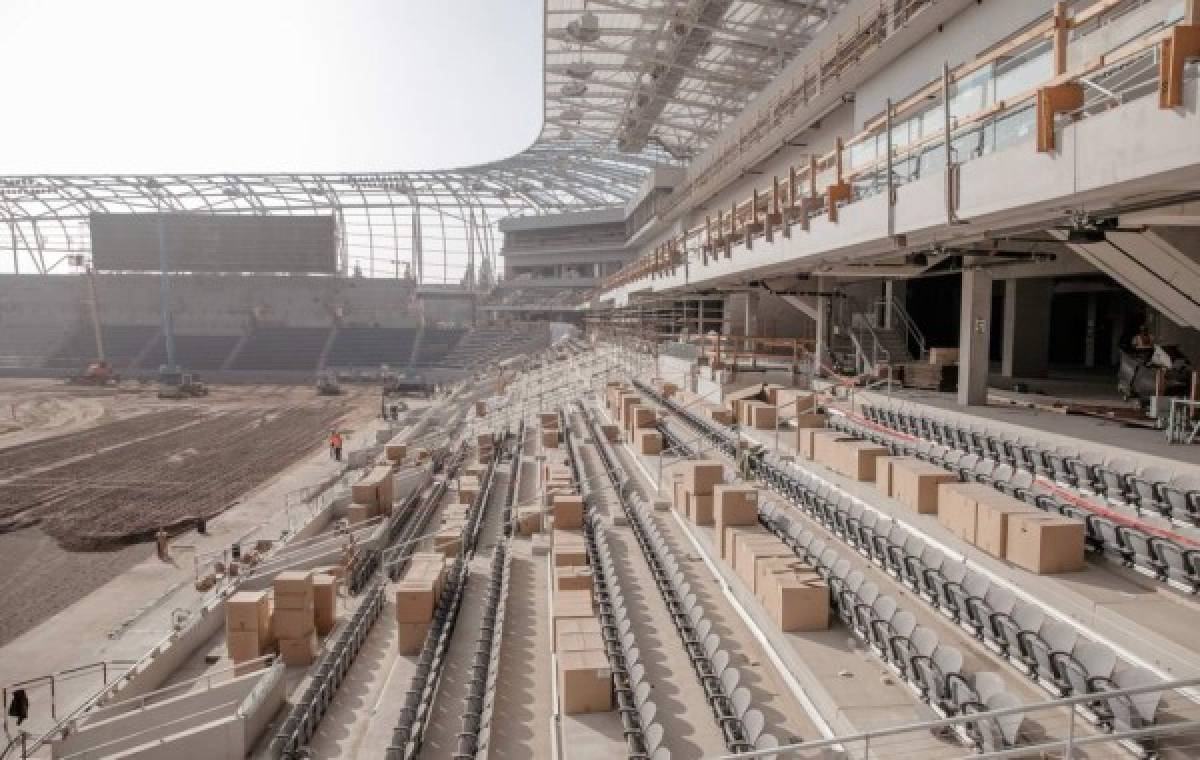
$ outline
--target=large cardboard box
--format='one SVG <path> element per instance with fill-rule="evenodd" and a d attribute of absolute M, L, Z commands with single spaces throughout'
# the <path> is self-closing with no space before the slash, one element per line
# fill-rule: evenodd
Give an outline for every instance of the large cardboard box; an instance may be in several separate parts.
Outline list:
<path fill-rule="evenodd" d="M 388 460 L 392 462 L 399 463 L 405 459 L 407 452 L 407 444 L 398 437 L 385 444 L 385 455 Z"/>
<path fill-rule="evenodd" d="M 707 526 L 714 524 L 713 510 L 714 498 L 713 494 L 697 494 L 685 491 L 686 507 L 686 515 L 697 525 Z"/>
<path fill-rule="evenodd" d="M 608 442 L 614 444 L 618 442 L 620 437 L 620 429 L 618 425 L 612 424 L 602 424 L 600 427 L 602 433 Z"/>
<path fill-rule="evenodd" d="M 528 506 L 524 507 L 520 507 L 516 510 L 517 534 L 523 536 L 530 536 L 542 530 L 542 511 L 540 507 L 534 506 Z"/>
<path fill-rule="evenodd" d="M 774 582 L 770 576 L 785 574 L 797 574 L 803 576 L 818 575 L 817 570 L 794 555 L 789 557 L 768 557 L 758 560 L 756 564 L 756 579 L 754 587 L 756 591 L 756 596 L 765 606 L 767 598 L 764 594 Z"/>
<path fill-rule="evenodd" d="M 890 497 L 894 497 L 893 478 L 893 471 L 892 466 L 895 461 L 907 459 L 907 457 L 889 456 L 881 456 L 876 458 L 876 471 L 875 486 L 882 494 Z"/>
<path fill-rule="evenodd" d="M 1018 566 L 1038 574 L 1050 574 L 1079 571 L 1084 568 L 1085 527 L 1083 521 L 1041 512 L 1009 513 L 1005 559 Z"/>
<path fill-rule="evenodd" d="M 995 499 L 981 499 L 976 501 L 976 534 L 975 545 L 980 549 L 997 558 L 1005 558 L 1007 543 L 1008 525 L 1011 515 L 1034 512 L 1038 510 L 1018 500 L 998 492 Z"/>
<path fill-rule="evenodd" d="M 959 348 L 955 347 L 931 347 L 929 350 L 929 363 L 934 365 L 941 364 L 948 364 L 957 362 L 959 355 Z"/>
<path fill-rule="evenodd" d="M 890 496 L 912 511 L 922 514 L 936 514 L 939 510 L 939 489 L 942 483 L 952 483 L 957 480 L 956 476 L 933 464 L 910 458 L 894 458 L 889 461 L 890 480 Z"/>
<path fill-rule="evenodd" d="M 631 408 L 631 415 L 630 424 L 633 429 L 638 429 L 653 428 L 655 425 L 656 417 L 652 408 L 644 405 L 636 405 Z"/>
<path fill-rule="evenodd" d="M 582 618 L 595 619 L 589 592 L 577 591 L 569 591 L 567 592 L 556 592 L 552 617 L 552 633 L 556 638 L 560 625 L 563 621 Z M 560 600 L 558 594 L 580 594 L 586 597 L 586 603 L 582 598 L 567 598 Z"/>
<path fill-rule="evenodd" d="M 765 608 L 772 619 L 784 632 L 796 632 L 826 630 L 829 626 L 830 612 L 830 591 L 823 579 L 815 575 L 796 573 L 785 573 L 768 576 L 768 587 L 762 590 Z"/>
<path fill-rule="evenodd" d="M 307 609 L 274 609 L 272 615 L 272 629 L 277 639 L 302 637 L 316 631 L 315 620 L 315 606 Z"/>
<path fill-rule="evenodd" d="M 876 461 L 878 457 L 887 456 L 889 452 L 887 448 L 869 441 L 860 440 L 858 441 L 845 441 L 840 443 L 840 467 L 833 468 L 848 477 L 859 481 L 870 482 L 876 479 Z"/>
<path fill-rule="evenodd" d="M 733 414 L 731 410 L 714 406 L 706 406 L 704 411 L 713 422 L 723 425 L 729 425 L 733 423 Z"/>
<path fill-rule="evenodd" d="M 619 419 L 624 426 L 628 427 L 631 417 L 631 412 L 633 407 L 641 405 L 642 397 L 636 393 L 628 393 L 622 396 L 621 402 Z"/>
<path fill-rule="evenodd" d="M 829 468 L 837 470 L 840 462 L 840 443 L 856 440 L 839 431 L 823 430 L 812 435 L 812 459 Z"/>
<path fill-rule="evenodd" d="M 801 458 L 812 461 L 815 457 L 815 451 L 814 438 L 816 435 L 829 432 L 824 426 L 802 426 L 795 431 L 793 444 Z"/>
<path fill-rule="evenodd" d="M 577 533 L 555 529 L 553 535 L 553 544 L 552 548 L 553 564 L 556 567 L 587 565 L 587 552 L 581 533 Z"/>
<path fill-rule="evenodd" d="M 245 662 L 264 655 L 266 651 L 262 644 L 257 631 L 230 631 L 226 633 L 227 652 L 229 657 L 236 664 Z"/>
<path fill-rule="evenodd" d="M 582 528 L 584 509 L 583 497 L 574 495 L 558 495 L 553 498 L 552 505 L 552 511 L 555 529 L 577 530 Z"/>
<path fill-rule="evenodd" d="M 601 626 L 598 620 L 592 616 L 587 617 L 567 618 L 560 620 L 557 629 L 557 634 L 573 633 L 577 633 L 601 635 Z"/>
<path fill-rule="evenodd" d="M 313 573 L 309 571 L 286 571 L 278 574 L 273 582 L 274 609 L 278 610 L 282 609 L 301 610 L 311 613 L 314 607 L 313 584 Z"/>
<path fill-rule="evenodd" d="M 592 632 L 568 632 L 560 629 L 555 642 L 555 651 L 560 653 L 578 651 L 605 651 L 603 638 L 599 630 Z"/>
<path fill-rule="evenodd" d="M 230 596 L 225 602 L 226 620 L 226 632 L 269 632 L 271 610 L 269 594 L 264 591 L 240 591 Z"/>
<path fill-rule="evenodd" d="M 565 566 L 563 567 L 555 567 L 555 589 L 559 591 L 569 591 L 576 590 L 591 593 L 593 589 L 593 575 L 590 567 L 584 566 Z"/>
<path fill-rule="evenodd" d="M 721 556 L 724 557 L 726 553 L 726 527 L 731 526 L 757 525 L 758 515 L 758 492 L 754 487 L 730 484 L 724 484 L 713 487 L 713 521 L 715 536 Z"/>
<path fill-rule="evenodd" d="M 369 519 L 375 514 L 376 508 L 368 504 L 352 503 L 346 506 L 346 519 L 352 525 L 356 525 Z"/>
<path fill-rule="evenodd" d="M 739 408 L 738 410 L 739 402 L 749 400 L 761 400 L 765 399 L 764 384 L 755 384 L 739 390 L 730 392 L 724 394 L 723 399 L 725 407 L 735 414 L 736 419 L 739 423 L 743 422 L 743 418 L 738 416 Z"/>
<path fill-rule="evenodd" d="M 462 533 L 460 527 L 451 525 L 441 529 L 433 536 L 433 548 L 447 558 L 451 558 L 457 556 L 461 548 Z"/>
<path fill-rule="evenodd" d="M 730 567 L 736 571 L 737 566 L 736 561 L 739 542 L 749 537 L 771 536 L 768 531 L 759 524 L 742 526 L 730 526 L 725 528 L 724 552 L 722 556 Z"/>
<path fill-rule="evenodd" d="M 995 490 L 983 484 L 951 482 L 940 484 L 938 488 L 938 522 L 959 538 L 973 545 L 976 539 L 977 515 L 977 501 L 982 493 L 985 498 Z"/>
<path fill-rule="evenodd" d="M 743 535 L 738 537 L 734 552 L 734 569 L 751 593 L 755 593 L 759 569 L 758 562 L 765 559 L 778 558 L 788 559 L 795 558 L 794 552 L 775 536 L 769 533 L 762 535 Z"/>
<path fill-rule="evenodd" d="M 337 596 L 336 591 L 337 579 L 329 575 L 319 574 L 314 579 L 315 614 L 314 619 L 317 633 L 322 636 L 328 634 L 335 626 L 337 617 L 336 608 Z"/>
<path fill-rule="evenodd" d="M 689 493 L 707 495 L 712 494 L 715 486 L 723 482 L 724 474 L 724 466 L 720 461 L 712 460 L 697 460 L 684 463 L 683 469 L 685 486 Z"/>
<path fill-rule="evenodd" d="M 544 412 L 538 414 L 539 424 L 542 429 L 552 428 L 557 429 L 559 425 L 559 416 L 557 412 Z"/>
<path fill-rule="evenodd" d="M 390 506 L 393 500 L 393 469 L 389 466 L 376 466 L 371 469 L 357 482 L 352 485 L 351 494 L 353 502 L 375 506 L 386 505 Z"/>
<path fill-rule="evenodd" d="M 662 436 L 657 430 L 649 429 L 637 430 L 637 449 L 640 454 L 648 456 L 656 456 L 661 454 L 662 450 Z"/>
<path fill-rule="evenodd" d="M 278 642 L 279 654 L 285 664 L 291 666 L 310 666 L 315 661 L 319 648 L 317 636 L 314 630 L 306 635 L 293 638 L 280 638 Z"/>
<path fill-rule="evenodd" d="M 743 408 L 747 410 L 748 424 L 755 429 L 764 430 L 775 430 L 778 419 L 777 411 L 775 407 L 765 402 L 745 402 Z"/>
<path fill-rule="evenodd" d="M 557 449 L 559 445 L 559 433 L 557 429 L 543 429 L 541 433 L 541 443 L 543 448 L 550 449 Z"/>
<path fill-rule="evenodd" d="M 397 583 L 395 589 L 395 612 L 397 622 L 406 623 L 423 623 L 431 621 L 436 603 L 435 584 L 432 579 L 406 579 Z"/>
<path fill-rule="evenodd" d="M 568 715 L 611 711 L 613 706 L 612 695 L 612 674 L 606 654 L 599 650 L 561 652 L 558 658 L 561 706 L 564 713 Z"/>
<path fill-rule="evenodd" d="M 416 655 L 420 653 L 432 622 L 422 622 L 418 623 L 397 623 L 397 638 L 398 652 L 403 655 Z"/>

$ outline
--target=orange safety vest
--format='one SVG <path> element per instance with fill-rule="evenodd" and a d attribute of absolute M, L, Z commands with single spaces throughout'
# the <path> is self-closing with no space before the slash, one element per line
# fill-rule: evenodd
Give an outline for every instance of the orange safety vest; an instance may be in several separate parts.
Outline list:
<path fill-rule="evenodd" d="M 330 438 L 330 443 L 331 447 L 339 448 L 342 447 L 342 437 L 338 434 L 334 433 Z"/>

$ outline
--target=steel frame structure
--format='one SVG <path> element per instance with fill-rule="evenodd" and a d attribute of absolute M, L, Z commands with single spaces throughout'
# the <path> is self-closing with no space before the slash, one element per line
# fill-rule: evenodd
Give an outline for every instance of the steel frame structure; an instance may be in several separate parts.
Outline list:
<path fill-rule="evenodd" d="M 86 221 L 91 213 L 184 211 L 219 214 L 282 215 L 331 214 L 338 220 L 340 272 L 486 287 L 496 277 L 496 221 L 504 216 L 593 209 L 624 204 L 637 194 L 645 176 L 656 166 L 687 164 L 848 1 L 845 0 L 545 0 L 544 126 L 540 137 L 524 151 L 495 162 L 449 170 L 351 173 L 263 173 L 0 176 L 0 271 L 51 273 L 80 263 L 91 247 Z"/>

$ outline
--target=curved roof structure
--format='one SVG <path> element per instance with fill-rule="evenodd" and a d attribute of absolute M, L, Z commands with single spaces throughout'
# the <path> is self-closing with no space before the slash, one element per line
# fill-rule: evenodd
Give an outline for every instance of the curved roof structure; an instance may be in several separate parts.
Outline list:
<path fill-rule="evenodd" d="M 342 269 L 377 276 L 398 276 L 401 262 L 409 263 L 424 282 L 474 280 L 478 259 L 494 271 L 494 221 L 506 215 L 592 209 L 624 203 L 636 193 L 645 174 L 656 165 L 683 165 L 696 154 L 838 10 L 845 0 L 648 0 L 547 0 L 545 11 L 545 122 L 540 138 L 519 154 L 483 165 L 445 170 L 333 174 L 267 174 L 16 176 L 0 177 L 0 218 L 8 227 L 7 241 L 0 238 L 0 269 L 54 271 L 65 255 L 90 251 L 87 220 L 91 213 L 181 211 L 246 214 L 334 214 L 339 221 Z"/>

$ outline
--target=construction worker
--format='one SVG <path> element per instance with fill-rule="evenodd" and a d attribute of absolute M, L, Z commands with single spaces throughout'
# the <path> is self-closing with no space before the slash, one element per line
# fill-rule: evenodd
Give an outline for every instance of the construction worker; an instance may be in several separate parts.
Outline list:
<path fill-rule="evenodd" d="M 342 458 L 343 438 L 337 430 L 333 430 L 330 435 L 329 442 L 330 451 L 331 455 L 336 461 L 340 462 Z"/>

